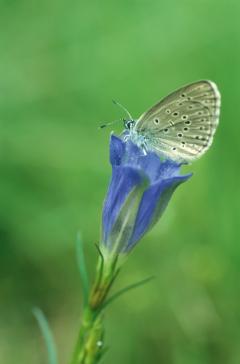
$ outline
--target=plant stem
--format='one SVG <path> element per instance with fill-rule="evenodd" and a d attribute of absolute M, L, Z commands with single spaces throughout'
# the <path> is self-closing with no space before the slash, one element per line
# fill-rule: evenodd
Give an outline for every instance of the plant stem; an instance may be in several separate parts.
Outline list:
<path fill-rule="evenodd" d="M 95 278 L 89 297 L 88 301 L 83 310 L 82 321 L 78 337 L 72 359 L 70 364 L 94 364 L 98 363 L 105 351 L 104 345 L 103 310 L 104 304 L 110 289 L 118 273 L 117 266 L 117 260 L 115 259 L 104 260 L 103 256 L 100 255 Z"/>

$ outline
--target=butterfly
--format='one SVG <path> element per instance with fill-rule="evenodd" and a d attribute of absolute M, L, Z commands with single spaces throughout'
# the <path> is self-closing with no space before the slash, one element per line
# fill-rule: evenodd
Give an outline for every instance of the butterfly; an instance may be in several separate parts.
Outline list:
<path fill-rule="evenodd" d="M 206 80 L 202 80 L 184 86 L 165 97 L 143 114 L 135 121 L 128 112 L 129 119 L 124 121 L 125 128 L 124 135 L 125 141 L 129 139 L 143 149 L 144 152 L 153 151 L 159 155 L 178 162 L 186 163 L 194 161 L 205 153 L 209 148 L 212 142 L 219 121 L 221 97 L 217 87 L 214 82 Z"/>

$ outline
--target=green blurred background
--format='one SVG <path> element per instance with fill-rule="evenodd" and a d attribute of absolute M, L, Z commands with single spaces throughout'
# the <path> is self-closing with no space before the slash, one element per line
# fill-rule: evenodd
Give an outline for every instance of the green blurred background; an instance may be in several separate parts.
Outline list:
<path fill-rule="evenodd" d="M 110 349 L 103 363 L 126 364 L 134 363 L 195 364 L 236 364 L 240 362 L 240 315 L 239 176 L 239 146 L 240 122 L 239 99 L 240 71 L 239 24 L 240 4 L 237 0 L 163 1 L 113 1 L 1 0 L 0 5 L 0 296 L 0 362 L 7 364 L 16 363 L 39 364 L 47 362 L 44 344 L 31 311 L 34 306 L 41 307 L 49 319 L 56 338 L 61 364 L 69 362 L 79 325 L 82 296 L 75 254 L 76 232 L 80 230 L 84 238 L 89 270 L 93 274 L 97 255 L 94 245 L 99 237 L 102 204 L 111 172 L 108 160 L 109 131 L 96 129 L 101 122 L 114 120 L 123 116 L 123 112 L 110 103 L 112 98 L 120 100 L 136 118 L 157 100 L 183 84 L 205 78 L 214 80 L 222 92 L 222 110 L 220 124 L 212 148 L 203 158 L 185 169 L 195 172 L 193 178 L 177 190 L 164 216 L 152 232 L 147 235 L 134 251 L 116 283 L 116 289 L 153 274 L 157 277 L 153 282 L 123 297 L 110 308 L 106 317 L 107 339 Z M 120 125 L 113 128 L 117 133 L 121 130 Z"/>

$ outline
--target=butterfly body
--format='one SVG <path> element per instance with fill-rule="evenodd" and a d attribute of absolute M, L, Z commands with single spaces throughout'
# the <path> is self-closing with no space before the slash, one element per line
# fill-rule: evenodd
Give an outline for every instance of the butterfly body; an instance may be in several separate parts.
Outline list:
<path fill-rule="evenodd" d="M 129 119 L 124 122 L 126 133 L 125 138 L 130 139 L 145 151 L 153 151 L 161 156 L 180 162 L 190 162 L 200 157 L 211 145 L 218 123 L 220 111 L 220 94 L 216 85 L 212 81 L 202 80 L 183 87 L 164 98 L 142 115 L 136 120 Z"/>

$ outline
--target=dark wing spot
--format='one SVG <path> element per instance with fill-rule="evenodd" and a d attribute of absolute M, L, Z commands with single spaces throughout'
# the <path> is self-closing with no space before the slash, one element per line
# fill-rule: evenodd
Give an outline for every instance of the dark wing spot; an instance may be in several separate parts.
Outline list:
<path fill-rule="evenodd" d="M 192 121 L 189 120 L 185 121 L 186 126 L 187 125 L 190 125 L 192 123 L 190 122 Z"/>
<path fill-rule="evenodd" d="M 170 109 L 166 109 L 165 113 L 166 112 L 168 114 L 172 113 L 171 112 L 171 110 Z"/>
<path fill-rule="evenodd" d="M 172 116 L 173 115 L 174 116 L 178 116 L 180 114 L 177 112 L 173 112 Z"/>
<path fill-rule="evenodd" d="M 184 135 L 182 133 L 178 133 L 178 137 L 182 137 Z"/>
<path fill-rule="evenodd" d="M 181 119 L 184 120 L 185 120 L 189 117 L 186 115 L 182 115 Z"/>
<path fill-rule="evenodd" d="M 154 118 L 154 122 L 156 125 L 159 124 L 159 119 L 157 117 L 155 120 Z"/>
<path fill-rule="evenodd" d="M 183 128 L 184 131 L 188 131 L 190 129 L 186 127 Z"/>
<path fill-rule="evenodd" d="M 167 133 L 169 129 L 167 127 L 166 129 L 165 127 L 164 132 Z"/>
<path fill-rule="evenodd" d="M 176 148 L 177 147 L 172 147 L 172 151 L 173 149 L 175 152 Z"/>

